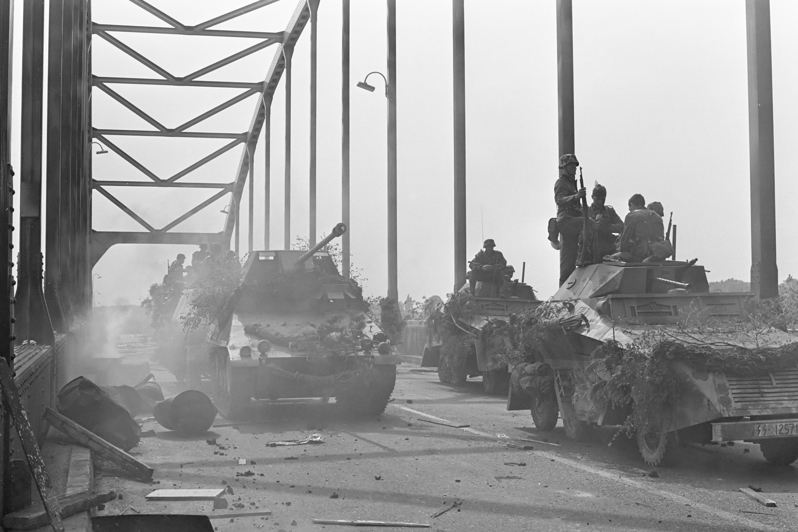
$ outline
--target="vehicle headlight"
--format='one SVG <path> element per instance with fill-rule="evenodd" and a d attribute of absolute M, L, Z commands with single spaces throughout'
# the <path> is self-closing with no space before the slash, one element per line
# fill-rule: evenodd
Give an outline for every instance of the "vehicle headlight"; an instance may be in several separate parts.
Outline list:
<path fill-rule="evenodd" d="M 272 345 L 271 344 L 268 340 L 262 340 L 257 344 L 257 348 L 260 354 L 267 354 L 271 349 Z"/>
<path fill-rule="evenodd" d="M 383 342 L 381 343 L 380 343 L 377 350 L 379 355 L 385 355 L 390 354 L 391 348 L 391 346 L 389 342 Z"/>
<path fill-rule="evenodd" d="M 239 356 L 242 358 L 251 358 L 252 356 L 252 349 L 248 346 L 244 346 L 240 348 L 239 352 Z"/>

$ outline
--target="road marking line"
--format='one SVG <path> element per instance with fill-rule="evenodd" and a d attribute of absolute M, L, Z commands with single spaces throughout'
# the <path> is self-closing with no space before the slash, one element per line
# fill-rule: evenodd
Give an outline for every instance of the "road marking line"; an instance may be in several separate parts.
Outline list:
<path fill-rule="evenodd" d="M 769 532 L 778 530 L 778 529 L 713 507 L 653 486 L 649 484 L 621 476 L 617 472 L 613 473 L 545 451 L 535 451 L 528 452 L 550 460 L 562 463 L 591 474 L 644 491 L 682 505 L 688 505 L 713 516 L 758 530 Z M 403 410 L 448 424 L 456 424 L 452 421 L 399 405 L 392 405 Z M 467 432 L 496 441 L 497 436 L 467 427 L 459 429 Z"/>

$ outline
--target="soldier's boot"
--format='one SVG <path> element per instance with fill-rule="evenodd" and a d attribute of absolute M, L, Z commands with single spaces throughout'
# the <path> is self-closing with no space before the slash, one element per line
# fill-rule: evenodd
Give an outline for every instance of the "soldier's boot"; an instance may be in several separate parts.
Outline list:
<path fill-rule="evenodd" d="M 556 218 L 550 218 L 548 222 L 548 239 L 554 250 L 560 250 L 559 233 L 557 226 L 557 222 Z"/>

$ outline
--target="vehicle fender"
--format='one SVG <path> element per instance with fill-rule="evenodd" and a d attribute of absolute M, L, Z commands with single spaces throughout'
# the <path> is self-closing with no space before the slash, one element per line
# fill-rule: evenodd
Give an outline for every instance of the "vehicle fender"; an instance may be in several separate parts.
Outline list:
<path fill-rule="evenodd" d="M 722 400 L 722 395 L 718 393 L 718 384 L 725 385 L 725 378 L 721 375 L 701 371 L 693 369 L 683 362 L 674 362 L 672 366 L 673 371 L 679 376 L 682 385 L 680 394 L 676 403 L 672 424 L 669 430 L 676 430 L 724 417 L 729 415 Z"/>

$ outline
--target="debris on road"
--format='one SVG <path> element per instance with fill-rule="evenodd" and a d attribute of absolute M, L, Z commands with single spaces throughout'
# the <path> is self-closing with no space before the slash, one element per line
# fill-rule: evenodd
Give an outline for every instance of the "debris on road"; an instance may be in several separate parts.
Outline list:
<path fill-rule="evenodd" d="M 291 446 L 313 444 L 320 444 L 325 442 L 320 434 L 313 434 L 305 438 L 295 440 L 275 441 L 266 443 L 269 447 L 284 446 Z"/>
<path fill-rule="evenodd" d="M 777 507 L 776 502 L 761 495 L 749 487 L 750 488 L 739 488 L 738 492 L 739 491 L 757 502 L 762 505 L 766 507 Z"/>
<path fill-rule="evenodd" d="M 538 443 L 555 446 L 560 446 L 560 444 L 558 443 L 551 442 L 540 440 L 536 440 L 528 438 L 516 438 L 520 441 L 530 442 L 534 443 Z"/>
<path fill-rule="evenodd" d="M 456 499 L 450 502 L 444 502 L 441 508 L 440 508 L 434 513 L 429 517 L 436 518 L 453 509 L 461 506 L 463 502 L 461 499 Z"/>
<path fill-rule="evenodd" d="M 468 424 L 453 424 L 435 421 L 421 418 L 417 418 L 418 421 L 426 422 L 427 423 L 439 425 L 454 428 L 467 428 L 471 426 Z"/>
<path fill-rule="evenodd" d="M 245 512 L 231 513 L 214 515 L 210 515 L 208 519 L 222 519 L 242 517 L 248 517 L 271 516 L 273 511 L 265 510 L 267 511 Z"/>
<path fill-rule="evenodd" d="M 157 403 L 153 410 L 156 421 L 164 427 L 181 435 L 192 436 L 205 434 L 213 424 L 218 411 L 208 396 L 198 390 L 186 390 L 176 396 Z"/>
<path fill-rule="evenodd" d="M 54 427 L 82 445 L 89 448 L 102 457 L 113 462 L 126 471 L 130 472 L 135 478 L 147 482 L 151 481 L 154 469 L 139 461 L 121 449 L 117 447 L 73 421 L 63 416 L 47 406 L 45 410 L 44 419 Z"/>
<path fill-rule="evenodd" d="M 525 450 L 532 450 L 535 448 L 531 445 L 513 442 L 508 442 L 505 446 L 512 449 Z"/>
<path fill-rule="evenodd" d="M 140 437 L 141 429 L 127 410 L 113 399 L 108 393 L 91 381 L 83 377 L 77 377 L 65 385 L 58 393 L 56 405 L 57 412 L 61 415 L 104 440 L 125 451 L 129 450 L 138 444 Z"/>
<path fill-rule="evenodd" d="M 238 459 L 238 465 L 247 465 L 247 460 L 242 458 L 243 459 Z"/>
<path fill-rule="evenodd" d="M 513 466 L 525 466 L 528 465 L 524 462 L 504 462 L 504 465 Z"/>
<path fill-rule="evenodd" d="M 61 508 L 59 515 L 63 519 L 98 506 L 104 503 L 115 499 L 117 494 L 113 491 L 101 493 L 81 493 L 74 495 L 57 497 Z M 40 502 L 30 507 L 7 514 L 2 519 L 3 528 L 29 530 L 45 526 L 50 523 L 50 519 L 44 506 Z"/>
<path fill-rule="evenodd" d="M 213 500 L 224 495 L 225 488 L 212 488 L 210 489 L 160 489 L 152 492 L 145 496 L 145 499 L 149 501 L 183 501 L 190 500 L 194 501 Z"/>
<path fill-rule="evenodd" d="M 659 471 L 653 470 L 648 473 L 647 474 L 648 477 L 655 478 L 659 478 L 660 476 L 658 472 Z"/>
<path fill-rule="evenodd" d="M 427 528 L 431 528 L 431 524 L 421 523 L 398 522 L 369 520 L 344 520 L 322 519 L 312 519 L 312 523 L 319 524 L 339 525 L 348 526 L 364 526 L 387 527 Z"/>
<path fill-rule="evenodd" d="M 215 510 L 220 509 L 224 509 L 228 508 L 228 500 L 222 497 L 218 497 L 213 500 L 213 509 Z"/>

